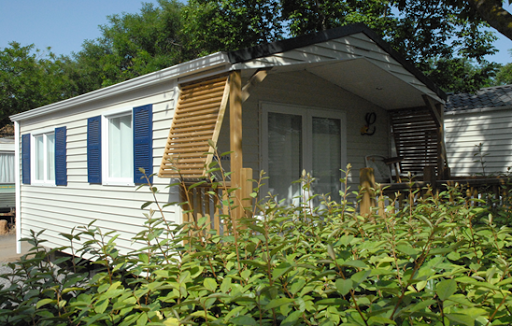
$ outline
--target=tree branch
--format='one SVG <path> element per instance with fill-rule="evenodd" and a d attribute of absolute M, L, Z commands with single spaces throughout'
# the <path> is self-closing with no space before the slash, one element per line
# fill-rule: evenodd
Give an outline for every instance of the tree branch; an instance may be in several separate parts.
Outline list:
<path fill-rule="evenodd" d="M 467 2 L 472 9 L 478 12 L 478 13 L 489 25 L 508 38 L 512 40 L 512 15 L 502 7 L 502 1 L 490 0 L 467 0 Z"/>

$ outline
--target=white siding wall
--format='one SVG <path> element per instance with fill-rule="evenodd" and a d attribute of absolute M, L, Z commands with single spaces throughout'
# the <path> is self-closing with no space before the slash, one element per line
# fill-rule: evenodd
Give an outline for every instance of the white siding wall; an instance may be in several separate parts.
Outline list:
<path fill-rule="evenodd" d="M 482 142 L 482 153 L 486 156 L 482 157 L 485 162 L 485 174 L 494 174 L 505 173 L 508 167 L 512 167 L 512 110 L 510 109 L 458 114 L 452 115 L 448 113 L 445 116 L 445 139 L 447 151 L 448 162 L 453 176 L 482 175 L 483 171 L 480 163 L 475 162 L 479 158 L 475 155 L 478 151 L 476 146 Z"/>
<path fill-rule="evenodd" d="M 341 110 L 346 113 L 347 157 L 346 161 L 352 165 L 352 171 L 349 177 L 351 190 L 356 190 L 359 183 L 359 169 L 364 167 L 364 156 L 372 154 L 377 154 L 386 156 L 390 155 L 389 136 L 389 126 L 387 112 L 381 108 L 330 83 L 306 71 L 276 74 L 271 74 L 260 84 L 251 90 L 251 95 L 243 107 L 243 138 L 244 166 L 253 168 L 255 179 L 259 174 L 261 159 L 259 155 L 260 102 L 267 102 L 289 104 L 335 110 Z M 376 132 L 373 136 L 362 136 L 359 131 L 365 124 L 365 115 L 369 112 L 377 113 Z M 220 138 L 229 140 L 229 128 L 223 127 Z"/>
<path fill-rule="evenodd" d="M 69 233 L 72 227 L 85 225 L 96 219 L 95 225 L 102 228 L 103 232 L 118 231 L 120 235 L 116 242 L 121 250 L 126 252 L 141 245 L 131 243 L 131 238 L 141 230 L 146 219 L 143 214 L 149 212 L 149 207 L 142 211 L 140 207 L 144 203 L 153 199 L 147 187 L 136 191 L 136 186 L 107 186 L 87 183 L 87 119 L 118 108 L 135 107 L 153 103 L 153 172 L 158 172 L 165 142 L 167 138 L 174 110 L 175 85 L 167 84 L 140 91 L 132 92 L 117 98 L 71 108 L 51 116 L 20 122 L 21 134 L 31 133 L 43 128 L 67 126 L 67 164 L 68 186 L 48 187 L 29 185 L 21 185 L 21 202 L 22 236 L 28 236 L 31 229 L 37 231 L 45 229 L 44 238 L 48 240 L 47 245 L 53 247 L 67 244 L 59 233 Z M 170 183 L 170 179 L 160 179 L 154 176 L 154 184 L 162 191 L 157 197 L 161 203 L 178 201 L 177 189 L 163 189 Z M 165 209 L 165 216 L 168 221 L 181 223 L 180 207 L 170 206 Z"/>
<path fill-rule="evenodd" d="M 154 86 L 146 91 L 133 92 L 116 98 L 68 109 L 60 113 L 21 122 L 21 134 L 30 133 L 42 128 L 67 126 L 67 162 L 68 186 L 46 187 L 22 184 L 21 193 L 22 236 L 28 236 L 30 228 L 36 231 L 46 229 L 44 237 L 52 247 L 67 244 L 58 233 L 70 232 L 71 228 L 87 224 L 96 219 L 96 225 L 106 232 L 113 230 L 121 233 L 116 242 L 121 250 L 125 252 L 140 246 L 131 242 L 131 238 L 142 229 L 145 220 L 140 205 L 152 199 L 150 192 L 144 188 L 137 191 L 132 187 L 95 185 L 87 183 L 87 119 L 118 108 L 153 104 L 153 155 L 154 173 L 158 169 L 174 112 L 175 96 L 175 85 Z M 261 159 L 259 151 L 260 102 L 268 102 L 290 104 L 342 111 L 346 112 L 347 162 L 352 164 L 352 172 L 349 177 L 352 191 L 357 189 L 359 168 L 364 167 L 364 156 L 371 154 L 389 155 L 389 128 L 387 114 L 384 110 L 312 74 L 305 72 L 270 74 L 261 84 L 251 90 L 251 96 L 243 108 L 243 138 L 244 166 L 253 168 L 255 179 L 259 173 Z M 171 180 L 154 177 L 154 183 L 161 191 L 157 199 L 162 203 L 178 200 L 178 189 L 163 189 Z M 372 136 L 360 136 L 360 129 L 365 123 L 364 117 L 367 112 L 377 112 L 376 133 Z M 229 113 L 225 118 L 219 141 L 219 152 L 229 151 Z M 166 208 L 165 215 L 168 221 L 181 223 L 180 207 L 171 206 Z"/>

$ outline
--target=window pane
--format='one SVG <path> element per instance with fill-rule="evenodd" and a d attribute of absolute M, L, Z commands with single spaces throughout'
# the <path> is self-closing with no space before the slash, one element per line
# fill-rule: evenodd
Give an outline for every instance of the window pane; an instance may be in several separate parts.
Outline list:
<path fill-rule="evenodd" d="M 109 177 L 114 178 L 133 178 L 133 143 L 132 120 L 132 115 L 127 115 L 125 116 L 109 119 L 109 142 L 108 146 L 109 150 Z"/>
<path fill-rule="evenodd" d="M 35 165 L 35 179 L 38 180 L 44 180 L 44 152 L 43 139 L 43 135 L 39 135 L 41 136 L 36 136 L 34 137 L 35 149 L 35 159 L 34 157 Z"/>
<path fill-rule="evenodd" d="M 301 183 L 290 184 L 300 178 L 302 169 L 302 116 L 268 112 L 268 144 L 269 190 L 280 199 L 286 199 L 285 204 L 291 204 L 292 202 L 296 205 L 300 203 L 300 198 L 292 199 L 300 194 Z"/>
<path fill-rule="evenodd" d="M 47 174 L 46 173 L 47 180 L 55 181 L 55 136 L 52 132 L 52 134 L 47 134 L 46 137 L 47 142 L 46 143 L 47 162 L 46 166 L 46 170 Z"/>
<path fill-rule="evenodd" d="M 341 188 L 340 180 L 341 176 L 341 121 L 338 119 L 322 118 L 313 117 L 312 124 L 313 129 L 312 140 L 313 176 L 316 179 L 313 185 L 313 190 L 315 194 L 325 194 L 330 193 L 331 200 L 339 202 L 340 198 L 339 192 Z M 316 197 L 315 204 L 319 205 L 323 198 Z"/>
<path fill-rule="evenodd" d="M 14 166 L 14 154 L 8 153 L 0 153 L 0 183 L 14 183 L 15 181 L 14 175 L 15 171 Z"/>

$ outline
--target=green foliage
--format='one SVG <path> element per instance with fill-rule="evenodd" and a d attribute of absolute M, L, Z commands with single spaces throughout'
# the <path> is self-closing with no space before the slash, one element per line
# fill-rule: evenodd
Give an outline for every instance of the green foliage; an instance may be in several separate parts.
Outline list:
<path fill-rule="evenodd" d="M 297 36 L 355 23 L 364 23 L 392 45 L 394 49 L 412 62 L 442 89 L 451 92 L 470 92 L 485 86 L 497 71 L 498 65 L 484 61 L 485 56 L 495 53 L 496 49 L 492 45 L 496 38 L 482 19 L 460 1 L 439 0 L 429 1 L 406 0 L 362 1 L 267 0 L 263 1 L 245 0 L 191 0 L 185 10 L 186 16 L 186 33 L 194 39 L 193 43 L 201 48 L 205 54 L 217 51 L 238 49 L 280 39 L 288 35 Z"/>
<path fill-rule="evenodd" d="M 280 7 L 279 1 L 269 0 L 246 0 L 242 1 L 224 0 L 220 1 L 202 0 L 190 0 L 184 9 L 185 23 L 185 32 L 190 38 L 190 45 L 202 56 L 213 52 L 235 50 L 273 41 L 280 39 L 283 35 Z"/>
<path fill-rule="evenodd" d="M 325 202 L 325 209 L 311 207 L 305 197 L 300 207 L 282 207 L 271 199 L 258 204 L 259 216 L 241 220 L 237 228 L 232 228 L 229 214 L 222 216 L 227 227 L 222 235 L 210 230 L 205 217 L 180 226 L 168 223 L 163 216 L 156 216 L 160 209 L 146 213 L 145 229 L 132 240 L 145 246 L 125 255 L 116 250 L 114 233 L 104 234 L 92 224 L 62 235 L 71 243 L 64 250 L 74 255 L 53 262 L 68 265 L 65 269 L 46 262 L 47 256 L 55 251 L 46 252 L 36 234 L 29 240 L 35 247 L 20 262 L 8 264 L 14 272 L 0 276 L 11 281 L 12 285 L 0 290 L 0 323 L 12 325 L 197 325 L 473 325 L 502 325 L 511 323 L 511 297 L 512 229 L 505 224 L 510 218 L 510 203 L 505 200 L 500 208 L 487 209 L 482 201 L 465 199 L 455 187 L 436 196 L 418 197 L 414 207 L 406 206 L 392 213 L 394 206 L 388 207 L 384 216 L 362 217 L 343 192 L 341 203 Z M 306 195 L 313 180 L 307 177 L 303 182 Z"/>
<path fill-rule="evenodd" d="M 474 92 L 484 87 L 490 86 L 494 82 L 493 79 L 500 65 L 496 63 L 491 63 L 484 61 L 478 64 L 468 59 L 462 58 L 458 58 L 449 60 L 445 59 L 430 60 L 424 71 L 425 75 L 435 82 L 438 85 L 442 85 L 445 92 L 455 93 Z"/>
<path fill-rule="evenodd" d="M 195 58 L 196 55 L 188 51 L 186 37 L 182 32 L 183 25 L 182 10 L 183 4 L 174 0 L 160 0 L 158 8 L 149 3 L 144 3 L 140 13 L 134 14 L 125 13 L 108 17 L 109 23 L 100 27 L 103 36 L 95 40 L 86 40 L 81 51 L 74 55 L 74 71 L 76 75 L 74 79 L 78 92 L 82 93 L 98 88 L 107 86 L 171 66 Z"/>
<path fill-rule="evenodd" d="M 11 42 L 9 46 L 0 51 L 0 127 L 10 122 L 9 115 L 22 112 L 37 107 L 52 103 L 70 96 L 69 87 L 68 88 L 69 77 L 64 71 L 66 57 L 56 57 L 52 52 L 43 52 L 34 49 L 34 45 L 22 46 L 16 42 Z"/>
<path fill-rule="evenodd" d="M 495 86 L 512 84 L 512 63 L 508 63 L 508 64 L 501 66 L 499 70 L 496 75 L 496 77 L 494 81 Z"/>

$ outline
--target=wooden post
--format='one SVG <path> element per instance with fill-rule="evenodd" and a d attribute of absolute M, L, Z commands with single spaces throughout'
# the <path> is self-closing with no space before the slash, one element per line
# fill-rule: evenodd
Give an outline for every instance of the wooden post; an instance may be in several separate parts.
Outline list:
<path fill-rule="evenodd" d="M 253 203 L 251 195 L 253 188 L 253 181 L 249 181 L 253 179 L 253 172 L 252 168 L 241 168 L 241 189 L 242 203 L 243 209 L 242 213 L 244 217 L 252 217 L 252 203 Z"/>
<path fill-rule="evenodd" d="M 243 166 L 242 139 L 242 98 L 241 75 L 240 71 L 233 71 L 230 75 L 230 97 L 229 101 L 230 109 L 230 152 L 232 150 L 230 164 L 231 162 L 231 186 L 234 188 L 241 188 L 241 170 Z M 233 192 L 234 198 L 234 205 L 239 206 L 230 213 L 232 214 L 233 228 L 235 223 L 242 215 L 242 200 L 240 189 Z"/>
<path fill-rule="evenodd" d="M 447 166 L 446 157 L 446 150 L 444 142 L 444 124 L 443 120 L 444 116 L 444 106 L 441 104 L 435 103 L 433 99 L 427 95 L 423 95 L 424 102 L 429 110 L 437 127 L 436 133 L 437 137 L 437 158 L 438 180 L 446 179 L 449 172 L 446 171 Z"/>
<path fill-rule="evenodd" d="M 362 196 L 360 204 L 360 214 L 366 217 L 370 214 L 371 208 L 376 206 L 375 201 L 375 191 L 374 193 L 375 185 L 375 180 L 373 168 L 361 168 L 359 173 Z"/>

